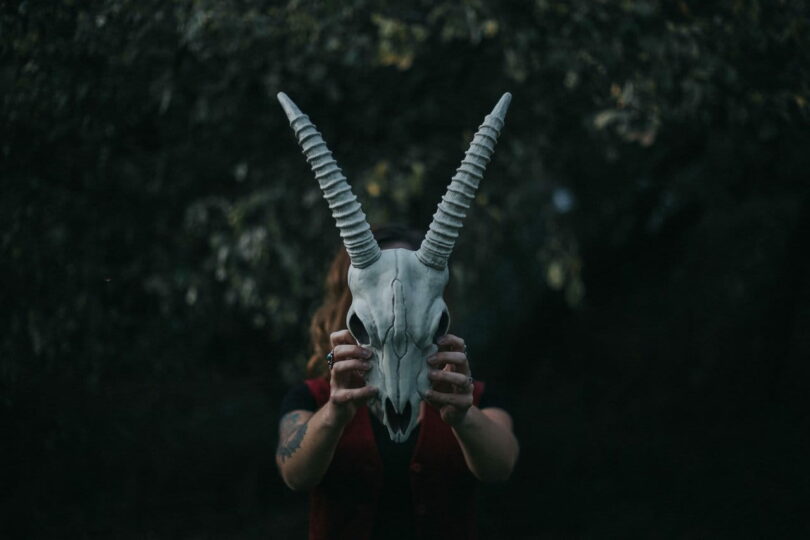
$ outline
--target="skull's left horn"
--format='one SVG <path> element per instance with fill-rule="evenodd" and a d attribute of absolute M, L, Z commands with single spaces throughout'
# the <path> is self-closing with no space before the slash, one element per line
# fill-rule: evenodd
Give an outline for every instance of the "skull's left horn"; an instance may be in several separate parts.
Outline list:
<path fill-rule="evenodd" d="M 463 160 L 440 203 L 416 256 L 425 265 L 440 270 L 446 267 L 470 204 L 474 198 L 486 167 L 492 155 L 511 100 L 511 93 L 505 93 L 477 131 Z"/>
<path fill-rule="evenodd" d="M 292 101 L 285 93 L 279 92 L 277 97 L 285 112 L 303 152 L 313 171 L 325 198 L 328 203 L 353 266 L 357 268 L 365 268 L 379 259 L 381 252 L 359 203 L 341 170 L 338 166 L 322 137 L 310 120 Z"/>

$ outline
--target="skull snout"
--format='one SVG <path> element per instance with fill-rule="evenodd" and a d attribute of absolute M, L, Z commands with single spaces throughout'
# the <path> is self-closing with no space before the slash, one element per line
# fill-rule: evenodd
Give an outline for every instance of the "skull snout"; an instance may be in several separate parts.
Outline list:
<path fill-rule="evenodd" d="M 414 344 L 410 344 L 405 355 L 399 356 L 391 351 L 386 351 L 385 360 L 388 364 L 385 370 L 388 393 L 393 409 L 400 414 L 404 412 L 406 406 L 413 406 L 412 400 L 419 399 L 421 393 L 419 381 L 422 374 L 424 361 L 421 352 Z"/>
<path fill-rule="evenodd" d="M 381 393 L 382 409 L 393 440 L 397 442 L 402 442 L 407 439 L 417 422 L 418 407 L 425 388 L 428 383 L 426 371 L 423 366 L 424 362 L 423 354 L 414 343 L 410 343 L 404 356 L 400 357 L 391 350 L 392 343 L 383 349 L 383 389 Z"/>

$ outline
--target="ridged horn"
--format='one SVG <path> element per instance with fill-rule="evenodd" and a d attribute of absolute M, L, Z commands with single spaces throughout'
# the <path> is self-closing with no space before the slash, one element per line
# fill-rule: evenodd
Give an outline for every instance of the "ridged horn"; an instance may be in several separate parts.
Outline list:
<path fill-rule="evenodd" d="M 511 101 L 511 93 L 505 93 L 477 131 L 465 155 L 437 209 L 426 235 L 416 255 L 423 264 L 439 270 L 446 268 L 467 211 L 474 198 L 486 167 L 493 153 L 496 142 L 504 123 L 506 113 Z"/>
<path fill-rule="evenodd" d="M 361 206 L 341 170 L 338 166 L 322 137 L 307 115 L 303 114 L 290 98 L 284 92 L 278 92 L 277 97 L 286 114 L 300 146 L 313 171 L 334 218 L 353 266 L 357 268 L 365 268 L 380 258 L 381 251 L 372 233 Z"/>

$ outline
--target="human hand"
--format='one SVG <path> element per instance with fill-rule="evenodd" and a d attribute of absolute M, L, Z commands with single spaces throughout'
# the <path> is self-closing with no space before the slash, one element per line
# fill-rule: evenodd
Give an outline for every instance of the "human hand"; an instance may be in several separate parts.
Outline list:
<path fill-rule="evenodd" d="M 473 403 L 473 380 L 471 376 L 464 340 L 450 333 L 438 339 L 439 351 L 428 357 L 427 361 L 431 369 L 428 376 L 432 383 L 432 388 L 426 392 L 425 400 L 439 410 L 442 420 L 453 427 L 464 420 L 468 411 Z"/>
<path fill-rule="evenodd" d="M 333 361 L 330 373 L 330 403 L 341 420 L 347 421 L 353 417 L 359 405 L 377 394 L 377 388 L 366 385 L 364 373 L 373 368 L 368 360 L 372 352 L 359 346 L 349 331 L 345 329 L 330 334 L 330 342 L 332 347 Z"/>

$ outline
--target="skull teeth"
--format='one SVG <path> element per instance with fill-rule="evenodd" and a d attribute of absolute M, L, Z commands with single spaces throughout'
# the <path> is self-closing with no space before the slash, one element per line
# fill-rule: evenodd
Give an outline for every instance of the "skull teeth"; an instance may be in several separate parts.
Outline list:
<path fill-rule="evenodd" d="M 385 403 L 385 408 L 387 423 L 395 433 L 404 433 L 410 424 L 411 416 L 411 406 L 410 402 L 406 403 L 402 413 L 397 412 L 390 399 L 386 398 Z"/>

